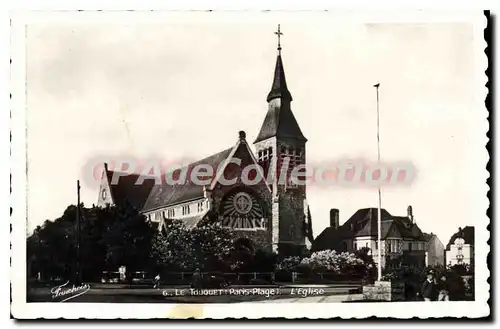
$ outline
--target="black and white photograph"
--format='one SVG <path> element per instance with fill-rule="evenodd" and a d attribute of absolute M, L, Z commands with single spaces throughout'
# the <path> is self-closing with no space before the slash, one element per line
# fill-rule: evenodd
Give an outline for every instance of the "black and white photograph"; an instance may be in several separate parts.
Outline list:
<path fill-rule="evenodd" d="M 462 317 L 477 318 L 489 315 L 488 223 L 487 151 L 486 66 L 484 31 L 488 19 L 483 11 L 425 11 L 387 12 L 167 12 L 31 12 L 12 17 L 12 228 L 12 313 L 14 318 L 275 318 L 391 317 L 395 318 Z"/>

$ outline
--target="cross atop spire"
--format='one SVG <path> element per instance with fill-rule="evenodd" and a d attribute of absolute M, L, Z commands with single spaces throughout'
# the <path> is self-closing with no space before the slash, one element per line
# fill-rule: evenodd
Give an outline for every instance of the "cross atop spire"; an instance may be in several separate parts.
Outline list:
<path fill-rule="evenodd" d="M 280 38 L 283 34 L 280 30 L 280 24 L 278 24 L 278 28 L 276 32 L 274 32 L 278 37 L 278 52 L 273 81 L 272 87 L 270 93 L 268 94 L 267 101 L 269 101 L 275 98 L 282 98 L 283 100 L 292 101 L 291 95 L 287 87 L 281 54 L 281 49 Z"/>
<path fill-rule="evenodd" d="M 278 48 L 277 48 L 280 55 L 281 53 L 281 48 L 282 50 L 280 43 L 280 38 L 282 34 L 283 36 L 283 34 L 280 30 L 280 24 L 278 24 L 278 28 L 276 32 L 274 32 L 278 37 Z"/>

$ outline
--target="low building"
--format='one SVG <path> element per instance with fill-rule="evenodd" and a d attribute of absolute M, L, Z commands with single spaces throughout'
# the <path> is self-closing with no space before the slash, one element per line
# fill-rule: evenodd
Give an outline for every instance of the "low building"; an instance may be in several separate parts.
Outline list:
<path fill-rule="evenodd" d="M 381 209 L 381 245 L 382 267 L 398 267 L 404 265 L 420 268 L 425 267 L 425 255 L 426 241 L 424 235 L 414 220 L 411 206 L 408 206 L 408 216 L 393 216 L 386 209 Z M 350 217 L 343 225 L 339 226 L 339 209 L 332 209 L 330 213 L 330 225 L 314 241 L 311 250 L 316 251 L 330 249 L 340 251 L 352 251 L 367 248 L 377 263 L 378 261 L 378 208 L 366 208 L 359 210 Z"/>
<path fill-rule="evenodd" d="M 446 263 L 448 266 L 461 265 L 474 265 L 474 226 L 467 226 L 464 228 L 459 228 L 458 232 L 452 235 L 446 247 Z"/>
<path fill-rule="evenodd" d="M 444 257 L 445 249 L 444 245 L 441 241 L 436 235 L 431 232 L 430 234 L 424 232 L 424 236 L 426 241 L 426 255 L 425 260 L 426 266 L 432 266 L 445 265 L 444 261 Z"/>

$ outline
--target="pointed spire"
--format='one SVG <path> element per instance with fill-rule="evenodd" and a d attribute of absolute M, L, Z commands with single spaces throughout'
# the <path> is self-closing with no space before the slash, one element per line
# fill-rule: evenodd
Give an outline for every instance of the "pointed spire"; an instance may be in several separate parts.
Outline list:
<path fill-rule="evenodd" d="M 283 100 L 292 101 L 292 97 L 287 87 L 287 85 L 281 55 L 279 54 L 277 58 L 274 75 L 274 78 L 271 90 L 266 98 L 268 102 L 275 98 L 282 98 Z"/>
<path fill-rule="evenodd" d="M 281 47 L 280 38 L 283 34 L 280 30 L 280 26 L 278 23 L 278 29 L 275 33 L 278 38 L 278 54 L 275 68 L 273 84 L 271 90 L 268 95 L 267 100 L 268 102 L 275 98 L 282 98 L 283 100 L 292 101 L 292 97 L 287 87 L 286 81 L 283 64 L 281 56 Z"/>

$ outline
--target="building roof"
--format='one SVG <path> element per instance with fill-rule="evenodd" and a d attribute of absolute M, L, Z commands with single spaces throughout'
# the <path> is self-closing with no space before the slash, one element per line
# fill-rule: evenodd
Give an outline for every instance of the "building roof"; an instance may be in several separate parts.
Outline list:
<path fill-rule="evenodd" d="M 405 238 L 413 239 L 421 241 L 425 241 L 425 237 L 424 237 L 423 233 L 417 224 L 411 221 L 408 217 L 400 216 L 393 216 L 396 225 L 402 237 Z"/>
<path fill-rule="evenodd" d="M 431 233 L 423 233 L 424 238 L 426 242 L 430 242 L 434 237 L 438 237 L 435 234 Z"/>
<path fill-rule="evenodd" d="M 455 239 L 459 238 L 460 237 L 464 239 L 464 243 L 467 244 L 473 245 L 474 243 L 474 227 L 472 226 L 467 226 L 462 229 L 460 227 L 457 233 L 453 234 L 448 243 L 446 246 L 446 250 L 450 250 L 450 246 L 455 243 Z"/>
<path fill-rule="evenodd" d="M 163 176 L 162 185 L 154 185 L 146 201 L 143 209 L 144 211 L 153 210 L 159 208 L 201 198 L 204 198 L 203 185 L 195 184 L 189 178 L 192 170 L 196 165 L 204 164 L 209 166 L 214 169 L 214 173 L 213 178 L 215 178 L 215 173 L 219 166 L 229 155 L 233 148 L 229 148 L 188 165 L 186 170 L 187 174 L 185 184 L 175 184 L 177 185 L 168 184 Z M 174 171 L 174 177 L 178 177 L 178 173 L 180 173 L 180 169 Z M 170 175 L 173 173 L 171 172 L 164 175 Z"/>
<path fill-rule="evenodd" d="M 375 220 L 371 221 L 371 220 L 366 223 L 366 224 L 361 230 L 357 231 L 354 235 L 356 237 L 373 236 L 377 236 L 378 234 L 378 228 L 377 221 Z M 394 222 L 393 220 L 383 220 L 381 223 L 381 239 L 385 239 L 387 236 Z"/>
<path fill-rule="evenodd" d="M 360 209 L 353 214 L 343 225 L 339 227 L 339 231 L 342 238 L 351 238 L 355 237 L 357 232 L 365 228 L 366 224 L 373 221 L 371 231 L 372 231 L 369 235 L 377 233 L 378 209 L 376 208 L 363 208 L 365 209 Z M 381 209 L 382 222 L 390 220 L 392 217 L 385 209 Z M 365 230 L 369 230 L 368 228 Z"/>
<path fill-rule="evenodd" d="M 290 102 L 292 101 L 292 97 L 287 87 L 286 80 L 281 55 L 278 55 L 274 76 L 273 84 L 267 98 L 268 102 L 276 98 L 281 98 L 282 102 L 280 106 L 270 106 L 267 113 L 258 135 L 254 143 L 273 137 L 290 138 L 307 141 L 300 129 L 299 125 L 290 108 Z"/>
<path fill-rule="evenodd" d="M 358 237 L 377 237 L 378 233 L 378 208 L 364 208 L 357 211 L 342 225 L 337 229 L 328 226 L 314 241 L 312 250 L 334 249 L 338 249 L 342 240 L 351 239 Z M 385 239 L 393 235 L 400 236 L 403 238 L 424 241 L 424 236 L 417 224 L 411 222 L 407 217 L 393 216 L 385 209 L 381 209 L 381 238 Z M 395 231 L 390 230 L 395 227 Z"/>
<path fill-rule="evenodd" d="M 366 208 L 364 209 L 360 209 L 353 214 L 346 222 L 337 229 L 330 227 L 325 228 L 315 239 L 311 248 L 314 252 L 316 250 L 333 249 L 339 249 L 342 240 L 349 239 L 354 239 L 356 232 L 364 228 L 372 216 L 378 219 L 378 212 L 376 208 Z M 390 220 L 390 214 L 385 209 L 381 209 L 382 219 Z"/>
<path fill-rule="evenodd" d="M 106 163 L 105 165 L 105 171 L 110 189 L 111 196 L 114 204 L 118 205 L 122 205 L 129 203 L 138 210 L 141 210 L 144 205 L 155 182 L 154 177 L 143 176 L 136 174 L 130 174 L 109 170 Z M 118 183 L 116 184 L 112 184 L 112 178 L 115 173 L 119 174 Z M 143 182 L 140 184 L 137 183 L 142 176 Z"/>

